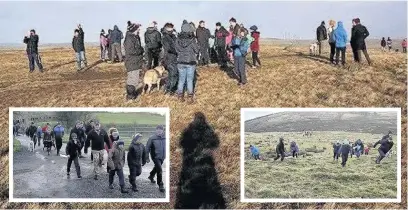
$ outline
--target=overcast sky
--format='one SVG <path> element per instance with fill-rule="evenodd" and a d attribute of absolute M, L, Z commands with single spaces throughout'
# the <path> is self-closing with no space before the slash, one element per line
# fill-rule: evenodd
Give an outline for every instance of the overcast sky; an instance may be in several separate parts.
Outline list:
<path fill-rule="evenodd" d="M 161 27 L 167 21 L 174 22 L 178 30 L 183 19 L 195 22 L 205 19 L 213 34 L 215 23 L 219 21 L 227 26 L 229 18 L 234 17 L 246 26 L 257 25 L 263 37 L 283 38 L 285 33 L 304 39 L 314 39 L 316 29 L 322 20 L 328 21 L 330 19 L 340 20 L 344 21 L 345 28 L 349 30 L 351 26 L 351 19 L 358 16 L 368 28 L 372 37 L 390 37 L 399 38 L 406 37 L 407 27 L 407 1 L 396 1 L 356 2 L 350 1 L 314 2 L 296 1 L 286 2 L 280 1 L 264 2 L 243 2 L 208 1 L 184 2 L 177 1 L 167 2 L 142 2 L 138 1 L 130 2 L 111 2 L 107 1 L 97 2 L 70 1 L 66 2 L 58 1 L 54 2 L 0 2 L 0 24 L 3 30 L 0 36 L 0 43 L 22 43 L 22 37 L 33 27 L 40 36 L 41 43 L 67 43 L 71 42 L 74 29 L 78 23 L 82 23 L 86 33 L 85 42 L 97 42 L 99 38 L 98 34 L 102 28 L 106 30 L 116 24 L 124 31 L 128 20 L 141 23 L 144 28 L 153 20 L 157 21 Z"/>
<path fill-rule="evenodd" d="M 244 120 L 246 121 L 260 117 L 269 115 L 274 114 L 281 112 L 283 111 L 246 111 L 244 114 Z"/>

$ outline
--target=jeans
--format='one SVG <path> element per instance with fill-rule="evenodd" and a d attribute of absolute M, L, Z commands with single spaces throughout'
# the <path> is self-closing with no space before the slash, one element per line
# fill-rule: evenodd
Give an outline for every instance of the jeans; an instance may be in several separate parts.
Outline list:
<path fill-rule="evenodd" d="M 37 53 L 30 53 L 32 54 L 28 54 L 29 63 L 29 67 L 30 71 L 34 71 L 35 67 L 35 65 L 36 63 L 38 67 L 41 72 L 43 68 L 41 58 Z"/>
<path fill-rule="evenodd" d="M 246 77 L 246 73 L 245 66 L 246 58 L 241 56 L 237 56 L 239 57 L 234 57 L 234 62 L 235 72 L 238 76 L 239 78 L 239 82 L 242 84 L 246 84 L 247 80 Z"/>
<path fill-rule="evenodd" d="M 253 66 L 256 66 L 258 62 L 259 65 L 261 65 L 261 64 L 260 60 L 258 56 L 258 52 L 254 51 L 252 51 Z"/>
<path fill-rule="evenodd" d="M 340 48 L 336 48 L 336 65 L 340 64 L 339 63 L 339 59 L 340 55 L 341 52 L 342 64 L 343 65 L 345 65 L 346 62 L 345 61 L 346 56 L 345 58 L 346 48 L 344 47 Z"/>
<path fill-rule="evenodd" d="M 79 164 L 78 157 L 69 157 L 67 164 L 67 173 L 71 172 L 70 171 L 71 165 L 73 161 L 75 166 L 76 172 L 78 177 L 81 176 L 80 168 Z"/>
<path fill-rule="evenodd" d="M 119 179 L 119 183 L 122 188 L 125 185 L 124 180 L 124 176 L 123 169 L 113 169 L 115 170 L 110 170 L 109 175 L 109 183 L 110 185 L 113 184 L 113 180 L 116 172 L 117 176 L 118 174 Z"/>
<path fill-rule="evenodd" d="M 82 60 L 86 66 L 87 63 L 85 55 L 85 52 L 83 51 L 79 51 L 81 52 L 76 52 L 76 54 L 77 68 L 80 69 L 82 68 L 82 64 L 81 66 Z"/>
<path fill-rule="evenodd" d="M 192 95 L 194 90 L 193 80 L 194 80 L 195 73 L 196 67 L 195 65 L 179 64 L 177 65 L 179 76 L 178 84 L 178 88 L 177 90 L 178 94 L 183 94 L 183 91 L 185 83 L 187 83 L 187 90 L 188 94 Z"/>
<path fill-rule="evenodd" d="M 150 173 L 150 177 L 153 178 L 157 173 L 157 184 L 160 185 L 158 186 L 163 185 L 162 176 L 162 166 L 163 160 L 159 159 L 153 159 L 154 165 L 155 165 L 151 172 Z"/>
<path fill-rule="evenodd" d="M 216 48 L 218 56 L 218 64 L 223 67 L 225 67 L 227 64 L 227 60 L 228 60 L 227 56 L 227 52 L 225 47 L 219 47 L 217 46 Z"/>

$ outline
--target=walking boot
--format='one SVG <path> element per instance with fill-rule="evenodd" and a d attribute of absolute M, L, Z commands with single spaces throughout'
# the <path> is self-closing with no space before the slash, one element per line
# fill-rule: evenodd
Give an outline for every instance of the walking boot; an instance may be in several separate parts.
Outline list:
<path fill-rule="evenodd" d="M 162 184 L 160 184 L 159 187 L 159 191 L 164 193 L 165 191 L 164 185 Z"/>
<path fill-rule="evenodd" d="M 155 182 L 154 177 L 149 176 L 148 178 L 151 182 L 152 183 L 156 183 L 156 180 Z"/>
<path fill-rule="evenodd" d="M 185 101 L 184 98 L 184 94 L 180 93 L 182 94 L 179 93 L 177 97 L 179 101 L 184 102 Z"/>
<path fill-rule="evenodd" d="M 126 190 L 125 190 L 124 186 L 121 186 L 121 193 L 130 193 Z"/>
<path fill-rule="evenodd" d="M 188 103 L 190 104 L 194 103 L 194 95 L 193 94 L 189 94 L 188 97 Z"/>
<path fill-rule="evenodd" d="M 109 189 L 114 189 L 113 184 L 109 184 Z"/>

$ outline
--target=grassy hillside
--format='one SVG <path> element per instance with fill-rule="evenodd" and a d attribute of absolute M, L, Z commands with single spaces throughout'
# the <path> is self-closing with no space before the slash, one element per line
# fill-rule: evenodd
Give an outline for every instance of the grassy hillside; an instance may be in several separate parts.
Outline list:
<path fill-rule="evenodd" d="M 112 123 L 118 125 L 132 125 L 136 124 L 145 125 L 155 125 L 153 126 L 160 124 L 165 125 L 165 116 L 149 113 L 143 113 L 139 112 L 141 113 L 97 113 L 96 116 L 99 121 L 104 123 L 105 124 L 110 124 Z"/>
<path fill-rule="evenodd" d="M 376 149 L 372 148 L 369 155 L 364 155 L 359 158 L 353 157 L 348 160 L 345 168 L 340 167 L 341 157 L 338 161 L 333 161 L 332 143 L 336 141 L 348 138 L 352 140 L 362 139 L 365 145 L 369 145 L 379 140 L 383 136 L 363 133 L 335 132 L 316 132 L 310 137 L 304 137 L 299 133 L 263 133 L 261 134 L 247 133 L 245 139 L 246 156 L 245 163 L 245 198 L 328 198 L 396 198 L 397 194 L 397 155 L 384 159 L 380 165 L 375 164 L 375 160 L 378 153 Z M 305 153 L 298 158 L 288 158 L 283 161 L 274 161 L 275 149 L 278 139 L 282 136 L 285 140 L 285 150 L 290 151 L 289 142 L 294 139 L 299 145 L 300 153 Z M 248 148 L 251 143 L 258 146 L 265 161 L 256 161 L 250 157 Z M 396 150 L 396 141 L 393 149 Z"/>

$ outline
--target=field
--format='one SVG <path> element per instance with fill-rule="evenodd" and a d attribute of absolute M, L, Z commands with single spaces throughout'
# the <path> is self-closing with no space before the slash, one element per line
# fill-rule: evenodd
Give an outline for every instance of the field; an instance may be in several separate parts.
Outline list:
<path fill-rule="evenodd" d="M 200 68 L 197 85 L 196 102 L 191 105 L 179 102 L 174 98 L 156 92 L 149 95 L 142 96 L 139 102 L 127 102 L 124 95 L 125 77 L 125 68 L 123 64 L 108 64 L 99 62 L 99 48 L 86 48 L 90 69 L 78 74 L 75 69 L 74 52 L 69 48 L 49 48 L 40 50 L 46 72 L 28 74 L 28 62 L 24 50 L 0 51 L 0 94 L 5 100 L 1 101 L 1 130 L 7 130 L 8 106 L 21 107 L 68 107 L 72 106 L 87 107 L 170 107 L 171 168 L 170 177 L 171 203 L 140 203 L 50 204 L 46 206 L 33 203 L 28 204 L 3 202 L 0 207 L 17 208 L 27 207 L 38 208 L 52 207 L 57 208 L 168 208 L 174 207 L 178 179 L 182 163 L 181 150 L 178 143 L 181 132 L 191 122 L 195 112 L 200 111 L 204 113 L 220 139 L 220 146 L 215 153 L 216 168 L 228 208 L 346 208 L 406 208 L 406 196 L 401 196 L 403 203 L 383 204 L 318 204 L 301 204 L 294 206 L 290 204 L 280 204 L 240 203 L 240 157 L 240 107 L 403 107 L 402 147 L 406 149 L 406 96 L 407 92 L 406 55 L 399 53 L 383 53 L 377 50 L 368 50 L 374 63 L 371 67 L 352 64 L 350 52 L 347 58 L 349 65 L 345 68 L 339 68 L 329 65 L 327 59 L 307 56 L 308 48 L 297 45 L 284 49 L 285 44 L 276 41 L 261 43 L 261 59 L 263 67 L 255 70 L 248 69 L 248 84 L 243 88 L 237 87 L 237 82 L 226 73 L 216 68 Z M 8 200 L 8 152 L 2 152 L 1 163 L 5 169 L 1 171 L 1 189 L 6 189 L 0 193 L 2 200 Z M 402 167 L 403 175 L 402 194 L 406 195 L 406 152 L 403 148 Z M 2 134 L 1 148 L 7 148 L 9 143 L 7 133 Z"/>
<path fill-rule="evenodd" d="M 397 156 L 395 155 L 390 158 L 383 160 L 381 165 L 374 164 L 378 151 L 372 147 L 369 155 L 363 155 L 358 159 L 354 156 L 348 160 L 345 168 L 340 167 L 341 159 L 337 162 L 333 160 L 333 154 L 332 143 L 348 138 L 355 139 L 362 139 L 365 145 L 369 145 L 374 143 L 383 136 L 375 134 L 340 132 L 314 132 L 311 137 L 303 137 L 302 134 L 293 132 L 289 133 L 247 133 L 245 139 L 245 149 L 251 144 L 258 146 L 265 161 L 256 161 L 248 156 L 250 156 L 248 149 L 245 152 L 246 156 L 245 163 L 245 177 L 244 181 L 246 198 L 317 198 L 321 199 L 348 198 L 396 198 L 397 194 Z M 286 151 L 290 151 L 288 141 L 295 140 L 298 144 L 301 154 L 306 153 L 298 158 L 289 158 L 282 161 L 272 161 L 275 154 L 275 147 L 280 136 L 284 137 L 286 141 L 285 146 Z M 398 150 L 394 147 L 394 151 Z"/>

